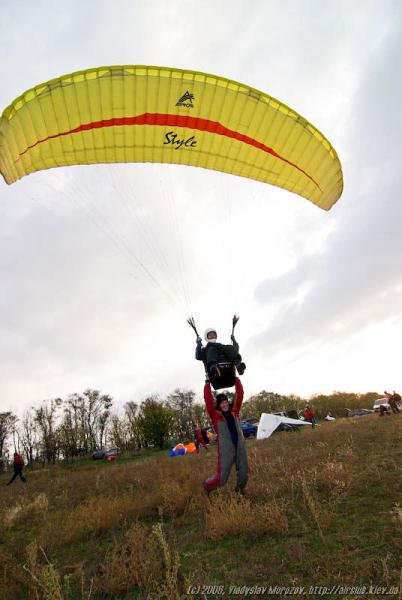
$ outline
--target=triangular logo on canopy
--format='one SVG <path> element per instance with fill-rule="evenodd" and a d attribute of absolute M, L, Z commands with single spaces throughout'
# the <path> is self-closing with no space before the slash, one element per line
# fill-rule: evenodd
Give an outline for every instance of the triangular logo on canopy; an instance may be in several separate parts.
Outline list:
<path fill-rule="evenodd" d="M 195 98 L 193 94 L 192 94 L 188 91 L 186 91 L 178 101 L 177 100 L 176 106 L 183 106 L 189 108 L 189 107 L 193 107 L 193 101 Z"/>

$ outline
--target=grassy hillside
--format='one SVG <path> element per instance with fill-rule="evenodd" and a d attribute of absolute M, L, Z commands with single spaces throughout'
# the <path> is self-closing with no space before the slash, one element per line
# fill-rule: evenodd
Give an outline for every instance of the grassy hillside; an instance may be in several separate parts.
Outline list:
<path fill-rule="evenodd" d="M 112 463 L 86 463 L 69 469 L 57 466 L 43 471 L 27 472 L 28 484 L 24 485 L 18 480 L 6 488 L 6 476 L 2 475 L 0 493 L 0 599 L 73 600 L 108 598 L 118 600 L 140 598 L 165 599 L 213 597 L 211 592 L 225 592 L 217 595 L 244 597 L 240 586 L 302 586 L 323 598 L 359 598 L 359 590 L 337 595 L 321 588 L 310 590 L 310 586 L 383 586 L 396 594 L 388 597 L 401 598 L 402 537 L 402 416 L 380 417 L 374 415 L 358 419 L 343 419 L 297 433 L 280 433 L 265 441 L 248 441 L 250 479 L 246 498 L 233 495 L 233 478 L 226 488 L 211 496 L 211 502 L 202 494 L 201 481 L 214 470 L 215 448 L 201 454 L 170 459 L 163 453 Z M 267 589 L 265 596 L 251 594 L 246 597 L 274 597 Z M 225 586 L 215 590 L 201 586 Z M 377 598 L 386 596 L 377 588 Z"/>

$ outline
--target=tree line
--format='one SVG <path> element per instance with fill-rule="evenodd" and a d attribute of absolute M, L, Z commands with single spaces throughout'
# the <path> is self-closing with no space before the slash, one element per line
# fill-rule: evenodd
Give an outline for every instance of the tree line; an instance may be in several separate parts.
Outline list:
<path fill-rule="evenodd" d="M 172 440 L 192 439 L 194 423 L 206 426 L 207 418 L 202 405 L 195 402 L 195 392 L 177 389 L 164 399 L 157 396 L 146 397 L 141 403 L 128 402 L 124 405 L 122 414 L 113 413 L 113 400 L 111 396 L 92 389 L 88 389 L 81 393 L 74 393 L 64 399 L 58 398 L 45 401 L 38 407 L 31 407 L 20 419 L 11 412 L 0 413 L 0 460 L 4 466 L 10 459 L 10 454 L 15 451 L 23 454 L 29 463 L 53 464 L 59 460 L 72 460 L 79 457 L 90 456 L 95 450 L 107 446 L 116 446 L 124 450 L 137 450 L 149 447 L 163 448 Z"/>
<path fill-rule="evenodd" d="M 181 441 L 187 441 L 193 438 L 195 424 L 205 427 L 210 424 L 203 403 L 197 402 L 195 392 L 177 388 L 165 398 L 150 395 L 140 403 L 126 402 L 120 415 L 113 411 L 113 400 L 111 396 L 92 389 L 69 395 L 65 399 L 57 398 L 42 402 L 40 406 L 29 408 L 20 419 L 11 412 L 0 413 L 0 465 L 6 466 L 13 451 L 23 454 L 30 464 L 51 464 L 61 460 L 67 461 L 91 455 L 94 451 L 105 446 L 118 447 L 123 451 L 135 451 L 145 448 L 163 448 Z M 336 392 L 330 395 L 315 395 L 308 400 L 314 407 L 316 418 L 323 418 L 329 412 L 336 417 L 345 416 L 345 409 L 361 408 L 372 408 L 373 402 L 380 396 L 375 392 L 360 394 Z M 280 411 L 302 413 L 306 400 L 294 395 L 285 396 L 272 392 L 261 391 L 243 403 L 242 418 L 259 418 L 262 412 L 272 413 Z M 229 391 L 229 399 L 234 397 Z"/>

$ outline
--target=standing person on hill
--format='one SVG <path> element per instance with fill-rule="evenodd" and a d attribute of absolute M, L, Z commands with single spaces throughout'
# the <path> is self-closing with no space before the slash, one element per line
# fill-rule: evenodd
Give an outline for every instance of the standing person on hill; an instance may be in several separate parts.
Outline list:
<path fill-rule="evenodd" d="M 210 442 L 209 441 L 206 435 L 206 431 L 201 428 L 200 426 L 193 423 L 195 444 L 198 454 L 199 450 L 200 446 L 202 446 L 207 452 L 208 450 L 208 446 L 206 445 Z"/>
<path fill-rule="evenodd" d="M 304 420 L 311 423 L 313 428 L 315 427 L 316 423 L 314 416 L 313 410 L 312 409 L 308 402 L 304 410 Z"/>
<path fill-rule="evenodd" d="M 5 485 L 11 485 L 9 484 L 13 483 L 17 476 L 19 476 L 22 482 L 26 483 L 26 479 L 23 474 L 22 472 L 24 467 L 24 461 L 22 456 L 16 452 L 15 451 L 14 456 L 13 465 L 14 473 L 12 477 L 8 483 Z"/>
<path fill-rule="evenodd" d="M 234 464 L 236 465 L 237 481 L 235 490 L 243 494 L 248 478 L 248 461 L 244 438 L 239 423 L 239 416 L 244 394 L 240 379 L 236 377 L 235 382 L 236 395 L 232 407 L 225 393 L 216 394 L 216 402 L 213 396 L 210 383 L 207 378 L 204 388 L 204 397 L 206 408 L 212 422 L 214 430 L 217 435 L 217 444 L 218 460 L 216 473 L 204 481 L 204 488 L 208 495 L 212 491 L 218 487 L 226 484 Z"/>
<path fill-rule="evenodd" d="M 394 414 L 399 414 L 400 412 L 398 404 L 401 400 L 401 396 L 395 392 L 395 390 L 394 389 L 393 394 L 391 394 L 385 391 L 384 393 L 387 399 L 391 409 Z"/>
<path fill-rule="evenodd" d="M 402 405 L 402 400 L 401 395 L 393 390 L 393 396 L 392 396 L 394 400 L 396 405 L 396 410 L 397 408 L 399 414 L 401 411 L 399 407 L 400 406 Z"/>

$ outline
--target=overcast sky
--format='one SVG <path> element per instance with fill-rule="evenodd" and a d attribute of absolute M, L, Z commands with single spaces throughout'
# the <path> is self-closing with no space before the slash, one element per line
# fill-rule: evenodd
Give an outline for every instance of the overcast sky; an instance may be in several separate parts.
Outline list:
<path fill-rule="evenodd" d="M 135 64 L 167 66 L 204 71 L 240 81 L 276 97 L 311 121 L 333 143 L 342 163 L 345 185 L 342 197 L 329 213 L 292 194 L 257 182 L 199 169 L 161 165 L 114 165 L 55 169 L 30 175 L 10 187 L 0 181 L 0 409 L 17 412 L 46 400 L 93 387 L 113 396 L 117 405 L 156 393 L 165 395 L 177 387 L 194 389 L 201 394 L 204 371 L 194 359 L 194 336 L 184 319 L 192 313 L 202 333 L 207 326 L 217 327 L 220 341 L 229 341 L 232 313 L 240 312 L 237 335 L 247 367 L 243 381 L 247 396 L 263 389 L 305 396 L 339 390 L 359 392 L 401 389 L 402 295 L 402 118 L 401 107 L 402 5 L 400 1 L 244 0 L 145 0 L 42 1 L 0 0 L 1 110 L 26 89 L 63 74 L 100 65 Z"/>

